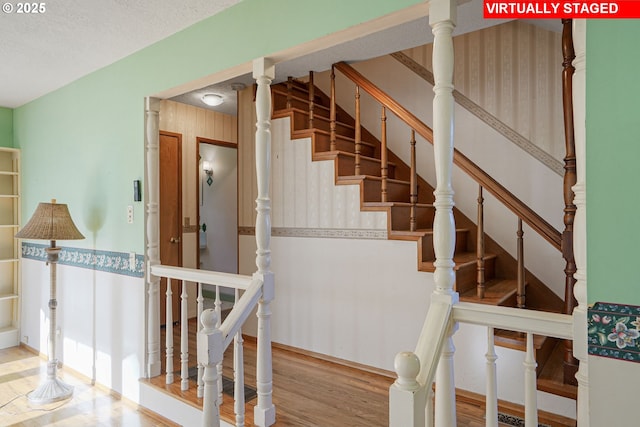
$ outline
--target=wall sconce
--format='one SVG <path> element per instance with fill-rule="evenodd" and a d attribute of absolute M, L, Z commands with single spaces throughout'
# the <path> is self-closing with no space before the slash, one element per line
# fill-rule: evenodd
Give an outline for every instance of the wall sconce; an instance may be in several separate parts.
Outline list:
<path fill-rule="evenodd" d="M 210 187 L 213 181 L 213 170 L 210 162 L 206 161 L 203 161 L 203 170 L 206 175 L 207 175 L 207 179 L 206 182 Z"/>

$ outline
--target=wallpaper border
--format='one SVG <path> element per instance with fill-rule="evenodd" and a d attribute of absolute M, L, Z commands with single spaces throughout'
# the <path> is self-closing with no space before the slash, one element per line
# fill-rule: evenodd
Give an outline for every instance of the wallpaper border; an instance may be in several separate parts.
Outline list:
<path fill-rule="evenodd" d="M 588 311 L 588 351 L 589 355 L 640 363 L 640 306 L 600 302 L 596 302 Z"/>
<path fill-rule="evenodd" d="M 144 277 L 144 255 L 135 254 L 135 265 L 129 265 L 130 254 L 127 253 L 89 249 L 63 247 L 59 257 L 58 264 L 65 265 L 111 273 L 141 278 Z M 46 262 L 47 256 L 45 249 L 50 245 L 22 242 L 22 258 Z"/>
<path fill-rule="evenodd" d="M 296 237 L 319 238 L 361 239 L 372 240 L 387 240 L 387 230 L 365 229 L 348 229 L 318 228 L 283 228 L 273 227 L 271 236 L 276 237 Z M 255 227 L 241 226 L 238 230 L 239 235 L 255 235 Z"/>

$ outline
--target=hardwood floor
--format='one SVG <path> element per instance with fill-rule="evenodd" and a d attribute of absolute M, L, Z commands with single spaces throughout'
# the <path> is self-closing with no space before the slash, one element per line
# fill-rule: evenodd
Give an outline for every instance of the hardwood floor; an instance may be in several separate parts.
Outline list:
<path fill-rule="evenodd" d="M 388 389 L 394 379 L 381 373 L 369 372 L 332 361 L 320 359 L 276 344 L 273 348 L 273 377 L 274 391 L 273 398 L 277 415 L 276 426 L 315 427 L 380 427 L 388 425 Z M 482 397 L 472 393 L 460 392 L 457 399 L 457 427 L 480 427 L 485 425 Z M 173 384 L 166 385 L 164 376 L 144 380 L 177 396 L 199 408 L 203 407 L 202 400 L 197 398 L 195 381 L 191 381 L 189 391 L 180 391 L 179 374 Z M 255 371 L 256 347 L 254 339 L 248 336 L 245 340 L 245 384 L 255 387 Z M 553 427 L 565 427 L 574 426 L 576 421 L 541 412 L 539 422 Z M 233 398 L 225 395 L 221 411 L 223 418 L 231 423 L 234 419 Z M 233 378 L 231 345 L 225 354 L 223 375 Z M 523 417 L 523 408 L 503 402 L 501 412 L 511 415 Z M 245 404 L 246 425 L 253 426 L 253 407 L 257 401 L 253 400 Z M 189 331 L 195 331 L 195 323 L 190 322 Z M 195 357 L 192 356 L 190 365 L 195 365 Z M 195 348 L 190 348 L 190 354 L 194 355 Z M 173 342 L 179 342 L 176 335 Z M 501 422 L 500 426 L 510 426 Z"/>
<path fill-rule="evenodd" d="M 28 427 L 45 426 L 83 427 L 88 426 L 124 426 L 131 427 L 176 426 L 176 424 L 144 409 L 139 409 L 132 403 L 124 399 L 120 399 L 101 387 L 91 386 L 89 379 L 77 375 L 64 368 L 58 371 L 59 377 L 74 387 L 74 393 L 71 399 L 46 405 L 32 405 L 25 396 L 39 385 L 40 379 L 46 377 L 46 362 L 37 355 L 24 348 L 12 346 L 12 348 L 0 350 L 0 426 L 24 426 Z"/>

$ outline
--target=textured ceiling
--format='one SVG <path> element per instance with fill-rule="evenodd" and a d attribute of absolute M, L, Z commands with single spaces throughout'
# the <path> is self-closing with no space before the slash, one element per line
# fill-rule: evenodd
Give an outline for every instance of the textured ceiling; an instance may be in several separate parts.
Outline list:
<path fill-rule="evenodd" d="M 15 108 L 114 62 L 239 2 L 240 0 L 57 0 L 46 3 L 46 11 L 41 14 L 23 14 L 0 12 L 0 106 Z M 278 64 L 276 80 L 284 80 L 288 76 L 304 76 L 309 70 L 324 71 L 337 61 L 359 61 L 432 42 L 432 37 L 427 17 L 423 17 L 404 24 Z M 203 93 L 210 92 L 223 94 L 228 102 L 213 109 L 235 115 L 235 97 L 231 85 L 236 82 L 253 83 L 249 74 L 173 98 L 178 101 L 204 107 L 200 100 Z M 458 24 L 454 34 L 460 34 L 498 24 L 504 21 L 482 19 L 482 0 L 473 0 L 460 5 L 458 11 Z"/>
<path fill-rule="evenodd" d="M 15 108 L 69 83 L 89 73 L 114 62 L 241 1 L 239 0 L 58 0 L 46 2 L 44 14 L 19 14 L 16 9 L 17 1 L 3 2 L 3 10 L 0 14 L 0 106 Z M 11 14 L 6 12 L 7 4 L 15 7 Z"/>

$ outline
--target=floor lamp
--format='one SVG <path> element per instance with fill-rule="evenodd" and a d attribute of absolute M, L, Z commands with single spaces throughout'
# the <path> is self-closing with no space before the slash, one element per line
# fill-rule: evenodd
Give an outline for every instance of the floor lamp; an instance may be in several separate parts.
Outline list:
<path fill-rule="evenodd" d="M 64 240 L 85 239 L 76 227 L 71 218 L 66 204 L 57 204 L 54 198 L 50 203 L 40 203 L 29 222 L 15 236 L 19 238 L 28 239 L 50 240 L 50 246 L 45 249 L 47 253 L 47 261 L 50 266 L 50 298 L 49 303 L 50 317 L 47 377 L 35 390 L 28 395 L 30 401 L 36 403 L 49 403 L 65 399 L 71 396 L 74 388 L 57 378 L 56 337 L 56 310 L 57 306 L 56 293 L 56 266 L 61 248 L 56 247 L 56 240 Z"/>

